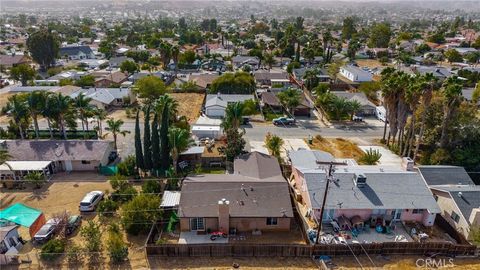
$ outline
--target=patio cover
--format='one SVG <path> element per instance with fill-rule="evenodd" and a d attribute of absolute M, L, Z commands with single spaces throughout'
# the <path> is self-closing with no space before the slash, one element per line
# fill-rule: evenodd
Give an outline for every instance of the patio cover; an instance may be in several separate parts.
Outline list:
<path fill-rule="evenodd" d="M 178 208 L 180 200 L 181 195 L 180 191 L 164 191 L 161 204 L 160 203 L 160 208 Z"/>
<path fill-rule="evenodd" d="M 0 171 L 31 171 L 39 171 L 43 170 L 49 166 L 52 162 L 53 161 L 6 161 L 6 162 L 0 165 Z M 10 167 L 7 166 L 10 165 Z"/>

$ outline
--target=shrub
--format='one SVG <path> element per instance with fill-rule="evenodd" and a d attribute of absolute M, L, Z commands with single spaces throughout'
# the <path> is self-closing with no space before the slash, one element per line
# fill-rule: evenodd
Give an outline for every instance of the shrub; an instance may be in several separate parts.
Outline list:
<path fill-rule="evenodd" d="M 142 232 L 147 232 L 151 227 L 152 223 L 156 222 L 161 216 L 161 211 L 159 207 L 161 201 L 159 196 L 140 194 L 132 199 L 132 200 L 123 205 L 121 212 L 121 220 L 125 230 L 129 233 L 136 235 Z"/>
<path fill-rule="evenodd" d="M 132 198 L 136 196 L 138 192 L 137 191 L 133 186 L 129 185 L 120 190 L 116 191 L 111 194 L 111 198 L 112 200 L 120 203 L 124 203 L 131 200 Z"/>
<path fill-rule="evenodd" d="M 153 193 L 160 193 L 161 191 L 161 186 L 159 182 L 160 181 L 154 180 L 150 180 L 152 181 L 146 181 L 142 186 L 142 193 L 148 193 L 146 194 Z"/>
<path fill-rule="evenodd" d="M 91 221 L 88 221 L 87 225 L 82 227 L 80 231 L 80 234 L 85 242 L 85 247 L 88 252 L 99 252 L 101 249 L 101 235 L 100 226 L 99 224 L 95 222 L 90 220 Z"/>
<path fill-rule="evenodd" d="M 108 199 L 101 201 L 98 205 L 97 210 L 101 216 L 113 216 L 114 212 L 118 209 L 118 204 L 117 202 L 112 200 L 113 199 Z"/>
<path fill-rule="evenodd" d="M 124 261 L 128 256 L 128 248 L 126 244 L 124 242 L 118 226 L 117 224 L 112 224 L 109 229 L 107 244 L 107 247 L 111 261 L 118 263 Z"/>
<path fill-rule="evenodd" d="M 65 242 L 57 239 L 50 239 L 42 248 L 40 254 L 40 258 L 44 260 L 47 260 L 51 261 L 61 256 L 65 249 Z"/>
<path fill-rule="evenodd" d="M 371 148 L 370 149 L 366 151 L 362 157 L 360 157 L 359 162 L 366 165 L 375 165 L 380 159 L 382 155 L 378 149 L 376 150 L 375 150 Z"/>
<path fill-rule="evenodd" d="M 134 155 L 130 155 L 127 157 L 121 162 L 117 164 L 118 172 L 118 174 L 125 176 L 133 176 L 136 174 L 135 165 L 135 157 Z"/>

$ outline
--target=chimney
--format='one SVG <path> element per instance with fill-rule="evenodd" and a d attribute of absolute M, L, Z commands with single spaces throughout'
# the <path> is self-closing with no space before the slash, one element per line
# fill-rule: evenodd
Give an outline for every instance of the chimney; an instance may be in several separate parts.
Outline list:
<path fill-rule="evenodd" d="M 229 229 L 229 203 L 231 203 L 224 198 L 222 200 L 218 201 L 218 223 L 219 231 L 226 233 L 228 233 Z"/>
<path fill-rule="evenodd" d="M 355 185 L 359 188 L 363 188 L 366 184 L 367 179 L 365 175 L 361 173 L 355 173 L 353 179 Z"/>
<path fill-rule="evenodd" d="M 409 157 L 403 157 L 402 160 L 402 168 L 406 171 L 413 171 L 414 167 L 414 163 L 412 159 Z"/>
<path fill-rule="evenodd" d="M 480 224 L 480 207 L 472 209 L 472 211 L 469 218 L 469 221 L 471 225 L 475 225 L 479 226 Z"/>

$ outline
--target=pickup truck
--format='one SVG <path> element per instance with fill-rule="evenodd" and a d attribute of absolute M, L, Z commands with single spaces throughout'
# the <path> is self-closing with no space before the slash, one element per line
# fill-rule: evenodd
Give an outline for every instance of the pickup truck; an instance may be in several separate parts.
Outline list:
<path fill-rule="evenodd" d="M 272 123 L 277 126 L 278 125 L 291 125 L 295 124 L 295 119 L 291 118 L 284 117 L 281 117 L 273 119 Z"/>

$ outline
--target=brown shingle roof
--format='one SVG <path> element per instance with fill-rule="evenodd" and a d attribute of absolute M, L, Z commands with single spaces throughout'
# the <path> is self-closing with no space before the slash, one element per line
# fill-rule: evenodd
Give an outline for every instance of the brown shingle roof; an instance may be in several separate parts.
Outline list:
<path fill-rule="evenodd" d="M 10 66 L 28 62 L 29 60 L 29 58 L 27 56 L 23 55 L 0 55 L 0 64 L 6 66 Z"/>
<path fill-rule="evenodd" d="M 262 179 L 278 176 L 283 180 L 281 172 L 280 167 L 276 158 L 272 156 L 255 151 L 255 152 L 248 153 L 240 156 L 234 160 L 234 170 L 236 174 Z"/>
<path fill-rule="evenodd" d="M 47 161 L 78 160 L 102 160 L 106 152 L 112 149 L 112 141 L 90 140 L 69 140 L 65 141 L 61 140 L 6 140 L 5 142 L 8 152 L 11 157 L 11 160 L 34 161 Z"/>

